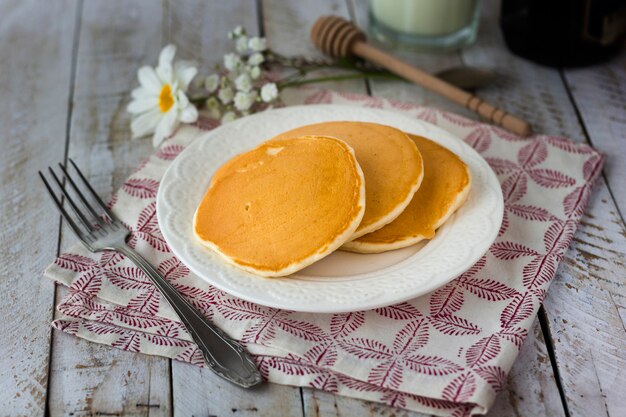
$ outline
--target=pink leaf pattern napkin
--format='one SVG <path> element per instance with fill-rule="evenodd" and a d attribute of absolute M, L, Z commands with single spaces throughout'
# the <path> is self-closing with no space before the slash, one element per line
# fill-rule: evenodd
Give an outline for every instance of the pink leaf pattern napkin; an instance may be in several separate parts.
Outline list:
<path fill-rule="evenodd" d="M 499 236 L 490 249 L 471 269 L 434 293 L 403 303 L 370 311 L 335 314 L 307 314 L 269 308 L 230 296 L 194 276 L 170 251 L 159 230 L 155 202 L 159 182 L 172 160 L 203 131 L 217 126 L 205 118 L 193 126 L 184 126 L 132 174 L 113 198 L 111 207 L 133 232 L 129 244 L 146 257 L 193 305 L 230 335 L 243 342 L 254 356 L 265 378 L 274 383 L 311 387 L 344 395 L 433 414 L 459 416 L 486 413 L 503 384 L 557 268 L 573 236 L 603 162 L 603 157 L 590 147 L 563 138 L 538 135 L 523 139 L 493 126 L 475 122 L 453 114 L 401 102 L 324 90 L 300 89 L 303 103 L 337 103 L 394 110 L 433 123 L 465 140 L 485 157 L 501 181 L 506 210 Z M 46 270 L 46 275 L 70 289 L 57 307 L 62 316 L 53 322 L 54 328 L 92 341 L 135 352 L 168 357 L 203 367 L 202 356 L 172 311 L 143 273 L 123 256 L 107 252 L 93 255 L 78 245 L 62 255 Z"/>

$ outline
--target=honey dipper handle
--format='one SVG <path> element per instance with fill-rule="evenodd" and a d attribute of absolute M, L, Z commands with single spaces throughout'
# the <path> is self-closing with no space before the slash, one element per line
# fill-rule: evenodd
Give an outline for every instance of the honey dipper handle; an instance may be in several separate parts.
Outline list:
<path fill-rule="evenodd" d="M 521 136 L 528 136 L 532 131 L 530 124 L 484 101 L 478 97 L 469 93 L 400 60 L 360 40 L 352 45 L 352 53 L 382 66 L 394 73 L 414 83 L 436 92 L 449 99 L 481 115 L 495 124 Z"/>

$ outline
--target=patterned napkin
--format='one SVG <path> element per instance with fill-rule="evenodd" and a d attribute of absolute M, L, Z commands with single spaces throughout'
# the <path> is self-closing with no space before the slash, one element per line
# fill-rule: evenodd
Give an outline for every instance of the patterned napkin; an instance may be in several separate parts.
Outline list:
<path fill-rule="evenodd" d="M 438 110 L 366 96 L 307 89 L 299 91 L 303 103 L 335 103 L 389 109 L 431 122 L 463 139 L 485 157 L 501 181 L 505 202 L 504 220 L 497 241 L 472 268 L 445 287 L 409 302 L 373 310 L 338 314 L 305 314 L 265 307 L 230 296 L 195 277 L 170 251 L 158 228 L 155 200 L 160 179 L 173 159 L 203 131 L 216 126 L 206 119 L 192 127 L 183 127 L 132 174 L 112 200 L 112 209 L 133 232 L 129 244 L 146 257 L 191 303 L 233 337 L 247 344 L 266 379 L 275 383 L 312 387 L 344 395 L 433 414 L 458 416 L 486 413 L 500 390 L 575 231 L 603 162 L 603 157 L 590 147 L 562 138 L 538 135 L 524 139 L 497 128 Z M 57 307 L 63 316 L 52 324 L 54 328 L 92 341 L 135 352 L 168 357 L 202 366 L 202 356 L 172 311 L 143 273 L 123 256 L 113 253 L 91 254 L 78 245 L 62 255 L 46 270 L 46 275 L 70 289 Z"/>

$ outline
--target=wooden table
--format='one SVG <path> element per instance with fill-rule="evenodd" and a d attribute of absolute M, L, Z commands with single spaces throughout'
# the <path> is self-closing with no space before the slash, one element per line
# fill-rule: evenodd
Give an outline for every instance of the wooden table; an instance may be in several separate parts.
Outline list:
<path fill-rule="evenodd" d="M 163 358 L 139 355 L 88 342 L 50 329 L 55 303 L 65 292 L 41 275 L 57 253 L 75 242 L 43 193 L 36 171 L 72 156 L 86 171 L 98 190 L 110 195 L 152 149 L 150 140 L 131 141 L 126 107 L 131 89 L 137 85 L 136 70 L 145 63 L 155 64 L 160 48 L 169 41 L 179 46 L 179 56 L 197 60 L 206 73 L 232 45 L 225 34 L 238 23 L 267 37 L 272 48 L 286 55 L 317 55 L 308 40 L 308 28 L 320 14 L 338 14 L 364 24 L 366 4 L 358 0 L 236 0 L 222 1 L 180 0 L 146 1 L 0 0 L 0 102 L 2 198 L 1 267 L 0 415 L 100 416 L 209 416 L 418 415 L 400 410 L 308 389 L 268 384 L 254 393 L 237 389 L 205 370 Z M 490 415 L 495 416 L 626 416 L 626 285 L 626 229 L 623 216 L 626 202 L 626 53 L 603 65 L 580 69 L 559 70 L 542 67 L 514 56 L 505 48 L 497 23 L 498 1 L 487 1 L 477 44 L 458 53 L 439 55 L 398 54 L 431 71 L 464 64 L 494 68 L 504 76 L 498 82 L 480 92 L 486 99 L 530 121 L 538 132 L 560 135 L 591 144 L 609 156 L 604 171 L 593 193 L 591 202 L 530 334 Z M 417 87 L 394 81 L 346 81 L 325 87 L 427 104 L 474 117 L 466 111 Z"/>

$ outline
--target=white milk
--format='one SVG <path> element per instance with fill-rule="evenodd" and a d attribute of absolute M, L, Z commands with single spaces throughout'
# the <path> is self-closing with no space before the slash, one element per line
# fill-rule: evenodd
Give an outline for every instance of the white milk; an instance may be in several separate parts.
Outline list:
<path fill-rule="evenodd" d="M 474 15 L 478 0 L 370 0 L 370 11 L 378 21 L 389 28 L 409 35 L 432 36 L 444 36 L 455 32 L 469 25 Z"/>

